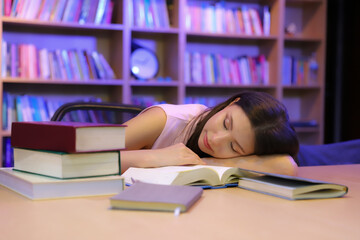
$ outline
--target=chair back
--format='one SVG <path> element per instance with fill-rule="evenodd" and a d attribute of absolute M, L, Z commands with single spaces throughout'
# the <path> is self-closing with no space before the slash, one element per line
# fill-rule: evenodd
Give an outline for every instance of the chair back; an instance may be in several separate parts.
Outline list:
<path fill-rule="evenodd" d="M 108 123 L 123 123 L 139 114 L 144 108 L 139 106 L 134 105 L 114 103 L 100 102 L 72 102 L 61 105 L 56 111 L 52 117 L 50 121 L 60 121 L 83 122 Z"/>

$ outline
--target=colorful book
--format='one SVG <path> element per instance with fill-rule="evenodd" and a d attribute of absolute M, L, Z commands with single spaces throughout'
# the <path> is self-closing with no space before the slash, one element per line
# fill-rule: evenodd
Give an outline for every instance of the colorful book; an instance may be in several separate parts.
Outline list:
<path fill-rule="evenodd" d="M 101 24 L 103 20 L 105 12 L 107 6 L 107 2 L 110 0 L 99 0 L 95 16 L 94 23 L 97 24 Z"/>
<path fill-rule="evenodd" d="M 260 18 L 259 13 L 256 9 L 252 8 L 248 9 L 250 20 L 252 26 L 253 32 L 256 35 L 261 35 L 263 34 L 263 30 L 262 23 Z"/>
<path fill-rule="evenodd" d="M 84 24 L 87 23 L 87 20 L 90 13 L 91 4 L 91 0 L 84 0 L 82 5 L 81 8 L 78 21 L 80 24 Z"/>
<path fill-rule="evenodd" d="M 105 195 L 110 195 L 117 194 L 124 190 L 124 182 L 122 176 L 109 176 L 101 177 L 83 178 L 69 179 L 65 180 L 42 176 L 34 174 L 16 171 L 11 168 L 0 168 L 0 184 L 32 200 L 79 197 Z"/>
<path fill-rule="evenodd" d="M 100 62 L 101 62 L 101 64 L 104 68 L 106 76 L 106 78 L 110 79 L 114 79 L 116 78 L 115 74 L 113 70 L 109 64 L 106 60 L 104 56 L 100 53 L 98 53 Z"/>
<path fill-rule="evenodd" d="M 140 182 L 135 182 L 133 185 L 116 195 L 110 198 L 110 204 L 113 209 L 143 210 L 170 211 L 174 211 L 178 209 L 182 212 L 186 212 L 201 196 L 203 192 L 203 189 L 199 187 L 183 186 L 170 186 L 166 185 L 152 184 Z"/>
<path fill-rule="evenodd" d="M 72 22 L 76 11 L 78 0 L 67 0 L 64 10 L 63 15 L 61 19 L 64 22 Z"/>
<path fill-rule="evenodd" d="M 14 169 L 26 172 L 62 179 L 66 179 L 84 177 L 88 177 L 112 175 L 120 174 L 120 152 L 118 151 L 95 152 L 87 153 L 68 153 L 51 151 L 35 150 L 30 149 L 14 148 Z"/>
<path fill-rule="evenodd" d="M 264 6 L 263 11 L 263 29 L 264 35 L 270 35 L 271 18 L 269 6 Z"/>
<path fill-rule="evenodd" d="M 12 144 L 14 147 L 35 149 L 45 150 L 66 152 L 70 153 L 81 152 L 107 151 L 112 150 L 119 150 L 125 148 L 125 125 L 113 124 L 66 122 L 14 122 L 12 125 Z"/>
<path fill-rule="evenodd" d="M 82 51 L 78 49 L 76 51 L 76 56 L 78 61 L 80 65 L 80 69 L 82 74 L 82 79 L 86 80 L 90 79 L 89 66 L 87 65 L 87 61 L 83 51 Z"/>
<path fill-rule="evenodd" d="M 94 63 L 95 69 L 97 73 L 98 78 L 101 79 L 105 79 L 106 77 L 106 73 L 103 65 L 102 64 L 98 54 L 96 51 L 92 51 L 94 52 L 91 52 L 91 56 L 92 60 Z"/>

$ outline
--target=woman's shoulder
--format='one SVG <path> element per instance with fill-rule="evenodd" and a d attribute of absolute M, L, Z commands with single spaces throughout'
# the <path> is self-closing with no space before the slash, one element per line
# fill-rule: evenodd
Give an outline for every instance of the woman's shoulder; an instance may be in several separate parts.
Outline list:
<path fill-rule="evenodd" d="M 184 117 L 187 118 L 195 116 L 207 110 L 207 106 L 200 104 L 177 104 L 179 105 L 173 104 L 162 104 L 158 105 L 151 106 L 153 107 L 158 107 L 162 108 L 166 115 L 171 116 L 182 118 Z"/>

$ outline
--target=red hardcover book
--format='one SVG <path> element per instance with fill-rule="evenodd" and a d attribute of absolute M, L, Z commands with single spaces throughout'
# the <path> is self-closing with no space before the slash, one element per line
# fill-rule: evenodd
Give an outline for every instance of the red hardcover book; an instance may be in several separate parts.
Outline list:
<path fill-rule="evenodd" d="M 125 125 L 115 124 L 88 123 L 72 122 L 59 122 L 45 121 L 43 122 L 14 122 L 12 125 L 12 130 L 11 141 L 13 147 L 57 151 L 70 153 L 119 150 L 125 148 Z"/>

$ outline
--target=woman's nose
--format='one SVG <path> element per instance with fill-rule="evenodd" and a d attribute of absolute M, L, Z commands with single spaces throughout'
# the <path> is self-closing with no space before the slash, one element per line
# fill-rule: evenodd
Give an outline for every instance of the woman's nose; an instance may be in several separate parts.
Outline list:
<path fill-rule="evenodd" d="M 212 144 L 215 145 L 219 145 L 225 143 L 228 139 L 229 141 L 230 136 L 229 132 L 225 131 L 220 131 L 222 132 L 217 132 L 217 133 L 213 135 L 212 140 Z"/>

